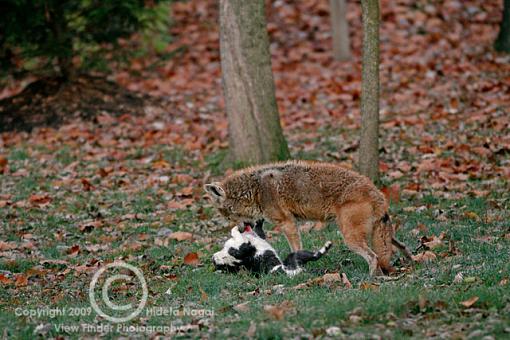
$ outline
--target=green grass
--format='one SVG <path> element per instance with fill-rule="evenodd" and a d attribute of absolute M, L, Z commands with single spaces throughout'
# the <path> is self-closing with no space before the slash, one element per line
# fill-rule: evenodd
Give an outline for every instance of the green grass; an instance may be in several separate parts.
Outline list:
<path fill-rule="evenodd" d="M 447 245 L 434 251 L 439 255 L 437 260 L 428 264 L 419 264 L 396 281 L 372 280 L 368 277 L 366 262 L 346 249 L 335 225 L 330 225 L 323 231 L 304 234 L 304 246 L 309 249 L 318 248 L 327 240 L 334 240 L 334 246 L 329 254 L 320 261 L 307 266 L 306 272 L 292 278 L 281 275 L 268 275 L 257 277 L 245 272 L 235 275 L 214 272 L 209 260 L 212 253 L 221 247 L 218 241 L 205 250 L 202 243 L 170 241 L 167 247 L 149 246 L 141 250 L 123 250 L 112 244 L 111 254 L 81 254 L 68 261 L 80 265 L 94 257 L 106 261 L 120 256 L 143 271 L 149 287 L 149 297 L 146 311 L 156 307 L 212 311 L 215 317 L 152 315 L 148 318 L 136 319 L 126 324 L 135 325 L 146 324 L 156 326 L 172 323 L 183 324 L 205 321 L 204 332 L 217 336 L 230 336 L 245 335 L 252 321 L 256 323 L 256 336 L 260 338 L 282 338 L 292 336 L 312 336 L 325 335 L 329 327 L 339 327 L 343 335 L 363 334 L 367 336 L 376 334 L 401 338 L 410 336 L 427 337 L 433 333 L 454 335 L 460 328 L 463 335 L 479 329 L 481 333 L 504 337 L 508 330 L 510 298 L 508 294 L 508 284 L 500 287 L 499 283 L 510 274 L 510 265 L 507 255 L 510 251 L 510 241 L 502 237 L 508 227 L 502 222 L 509 218 L 507 212 L 497 211 L 498 221 L 488 223 L 464 217 L 463 211 L 473 212 L 480 216 L 486 216 L 490 199 L 466 198 L 456 202 L 428 197 L 421 202 L 431 206 L 421 212 L 405 212 L 403 208 L 418 203 L 410 201 L 403 202 L 393 210 L 394 219 L 402 225 L 397 236 L 411 246 L 415 246 L 418 238 L 410 232 L 421 223 L 427 226 L 429 236 L 444 232 L 458 249 L 459 254 L 449 254 Z M 60 324 L 93 323 L 98 320 L 94 312 L 84 316 L 18 316 L 20 309 L 58 308 L 90 307 L 86 294 L 91 276 L 66 274 L 59 282 L 42 282 L 37 278 L 26 287 L 0 286 L 2 308 L 0 323 L 10 336 L 24 337 L 30 335 L 39 324 L 50 325 L 45 336 L 77 336 L 85 333 L 68 333 L 55 327 Z M 108 233 L 99 229 L 85 235 L 78 234 L 74 226 L 59 218 L 50 217 L 30 227 L 30 233 L 47 236 L 40 242 L 49 245 L 41 250 L 47 259 L 68 258 L 53 247 L 57 244 L 50 236 L 52 230 L 62 229 L 70 234 L 65 245 L 82 244 Z M 345 272 L 354 288 L 319 286 L 296 290 L 291 287 L 321 275 L 327 272 Z M 26 259 L 0 261 L 0 270 L 23 274 L 37 265 L 37 261 Z M 151 193 L 146 192 L 131 202 L 134 211 L 150 213 Z M 291 305 L 281 320 L 275 320 L 263 307 L 267 305 L 278 305 L 285 302 Z M 187 252 L 200 252 L 202 265 L 196 268 L 182 264 L 181 258 Z M 129 235 L 155 234 L 156 230 L 144 224 L 129 228 Z M 288 252 L 286 241 L 276 234 L 272 242 L 282 255 Z M 178 211 L 175 218 L 181 222 L 189 222 L 194 216 L 186 211 Z M 466 308 L 459 303 L 475 296 L 479 298 L 472 308 Z M 441 209 L 448 218 L 439 222 L 434 216 L 435 209 Z M 378 289 L 361 289 L 363 282 L 377 282 Z M 234 306 L 248 301 L 248 311 L 236 311 Z M 458 272 L 463 273 L 466 282 L 452 283 Z M 493 240 L 489 242 L 477 239 L 482 236 L 493 236 Z M 125 297 L 136 300 L 138 296 L 134 293 Z M 108 337 L 126 333 L 113 331 Z M 164 294 L 172 286 L 172 295 Z M 49 286 L 54 290 L 51 294 L 46 293 Z M 53 300 L 60 295 L 64 296 L 58 301 Z M 283 285 L 284 289 L 275 289 L 279 285 Z M 28 214 L 27 219 L 36 218 Z M 219 238 L 226 235 L 212 235 Z"/>
<path fill-rule="evenodd" d="M 391 208 L 392 222 L 399 227 L 397 236 L 413 250 L 420 246 L 420 237 L 445 234 L 443 245 L 433 250 L 437 257 L 435 261 L 408 266 L 396 254 L 395 265 L 403 270 L 392 280 L 370 279 L 365 261 L 346 248 L 335 224 L 329 224 L 323 231 L 302 234 L 305 248 L 315 250 L 331 239 L 335 246 L 320 261 L 308 264 L 305 272 L 291 278 L 277 274 L 258 277 L 245 272 L 234 275 L 215 272 L 210 262 L 211 254 L 220 249 L 227 234 L 227 225 L 200 193 L 192 193 L 193 204 L 186 208 L 168 208 L 168 202 L 183 200 L 175 194 L 187 186 L 200 185 L 205 172 L 222 176 L 225 150 L 215 151 L 199 162 L 183 149 L 170 146 L 157 145 L 143 149 L 136 146 L 127 150 L 122 163 L 104 158 L 84 161 L 89 151 L 71 143 L 55 149 L 38 145 L 18 145 L 8 153 L 10 171 L 27 171 L 23 176 L 0 175 L 0 193 L 13 203 L 0 209 L 0 240 L 14 244 L 16 249 L 0 251 L 0 274 L 9 279 L 11 283 L 0 283 L 0 328 L 8 338 L 95 336 L 97 332 L 64 330 L 60 325 L 112 325 L 114 331 L 103 333 L 104 337 L 147 335 L 144 331 L 134 334 L 117 328 L 91 310 L 88 291 L 93 275 L 98 268 L 117 259 L 140 268 L 148 285 L 148 299 L 144 312 L 123 326 L 194 326 L 187 336 L 237 338 L 252 335 L 258 338 L 325 337 L 337 326 L 337 336 L 399 338 L 458 337 L 491 335 L 501 339 L 509 336 L 510 310 L 509 277 L 510 279 L 509 200 L 505 181 L 468 181 L 471 189 L 490 190 L 490 194 L 482 198 L 463 193 L 447 200 L 443 191 L 428 188 L 424 183 L 419 195 L 402 194 L 400 202 Z M 117 304 L 138 303 L 142 292 L 136 281 L 128 286 L 114 281 L 108 293 Z M 303 139 L 318 146 L 313 152 L 297 151 L 301 158 L 316 158 L 335 149 L 337 131 L 320 131 L 327 137 L 315 140 L 307 136 Z M 345 273 L 353 287 L 318 285 L 296 290 L 292 287 L 334 272 Z M 33 206 L 29 201 L 30 195 L 46 193 L 53 199 L 46 207 Z M 289 252 L 285 238 L 274 233 L 270 241 L 283 257 Z M 176 231 L 191 231 L 195 238 L 189 242 L 167 239 L 168 234 Z M 66 315 L 22 315 L 31 310 L 65 308 Z M 403 187 L 414 177 L 411 171 L 398 181 L 384 176 L 382 182 L 386 185 L 397 183 Z M 184 264 L 184 256 L 189 253 L 198 253 L 200 263 L 197 267 Z M 157 308 L 169 311 L 189 311 L 183 315 L 146 315 Z M 268 305 L 285 306 L 280 320 L 266 310 Z M 151 162 L 140 161 L 149 158 L 167 162 L 170 166 L 154 169 Z M 101 220 L 101 225 L 82 232 L 80 225 Z M 21 274 L 28 277 L 27 285 L 16 286 L 14 279 Z M 192 175 L 187 184 L 174 180 L 176 174 Z M 87 178 L 95 188 L 87 192 L 80 181 Z M 105 176 L 99 175 L 97 169 L 111 167 L 114 171 Z M 85 315 L 70 315 L 71 308 L 84 308 Z M 469 309 L 460 303 L 478 296 L 477 300 Z M 67 167 L 77 160 L 81 163 L 73 170 Z M 70 252 L 72 246 L 80 246 L 77 253 Z M 191 311 L 215 314 L 190 315 Z M 464 279 L 453 282 L 460 272 Z"/>

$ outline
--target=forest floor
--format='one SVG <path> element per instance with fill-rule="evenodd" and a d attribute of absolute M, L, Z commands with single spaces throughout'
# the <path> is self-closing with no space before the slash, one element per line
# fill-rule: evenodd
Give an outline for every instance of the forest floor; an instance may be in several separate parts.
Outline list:
<path fill-rule="evenodd" d="M 510 56 L 493 53 L 492 47 L 501 13 L 498 1 L 446 1 L 436 5 L 423 1 L 382 1 L 381 54 L 381 187 L 390 199 L 392 220 L 398 228 L 397 236 L 412 249 L 421 261 L 411 267 L 394 256 L 399 272 L 389 280 L 370 279 L 365 261 L 346 249 L 334 224 L 318 231 L 315 225 L 302 225 L 305 248 L 315 248 L 332 239 L 334 245 L 329 254 L 292 279 L 279 274 L 255 277 L 247 273 L 232 275 L 214 272 L 210 258 L 228 236 L 227 225 L 203 196 L 202 185 L 231 171 L 222 167 L 227 145 L 227 126 L 222 103 L 216 5 L 201 1 L 173 3 L 173 42 L 167 51 L 180 51 L 171 59 L 159 62 L 157 56 L 134 59 L 129 66 L 117 68 L 113 77 L 124 88 L 158 98 L 164 105 L 147 104 L 138 114 L 111 114 L 106 111 L 98 112 L 93 120 L 78 118 L 57 127 L 36 127 L 30 132 L 2 132 L 0 142 L 0 328 L 4 337 L 75 337 L 100 334 L 106 337 L 183 333 L 196 337 L 319 337 L 394 338 L 415 337 L 457 338 L 508 337 L 510 333 L 510 223 Z M 278 103 L 284 128 L 293 157 L 338 162 L 350 168 L 355 163 L 359 125 L 361 15 L 357 4 L 348 3 L 354 56 L 351 62 L 336 62 L 331 59 L 327 1 L 277 1 L 267 8 Z M 148 286 L 147 304 L 141 314 L 126 323 L 111 323 L 91 309 L 89 290 L 95 272 L 115 260 L 122 260 L 140 269 Z M 142 287 L 134 279 L 129 282 L 111 282 L 110 292 L 116 303 L 123 301 L 137 305 L 142 297 Z M 289 250 L 283 236 L 268 227 L 271 242 L 283 257 Z"/>

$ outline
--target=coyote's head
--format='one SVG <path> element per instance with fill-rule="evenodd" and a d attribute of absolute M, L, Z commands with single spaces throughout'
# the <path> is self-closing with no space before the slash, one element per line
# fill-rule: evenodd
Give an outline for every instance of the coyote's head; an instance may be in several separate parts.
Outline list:
<path fill-rule="evenodd" d="M 215 182 L 205 185 L 204 188 L 208 195 L 212 200 L 213 204 L 225 218 L 235 223 L 252 222 L 262 217 L 260 209 L 258 206 L 256 197 L 257 193 L 256 187 L 258 183 L 252 181 L 247 175 L 241 177 L 231 178 L 221 183 Z"/>

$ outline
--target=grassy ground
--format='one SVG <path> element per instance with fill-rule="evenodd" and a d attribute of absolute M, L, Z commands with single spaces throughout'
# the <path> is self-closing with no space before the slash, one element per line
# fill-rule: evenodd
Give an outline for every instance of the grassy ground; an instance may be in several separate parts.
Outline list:
<path fill-rule="evenodd" d="M 227 126 L 222 102 L 216 2 L 195 1 L 175 2 L 172 9 L 175 24 L 172 33 L 176 40 L 170 50 L 183 52 L 160 67 L 161 56 L 135 61 L 125 70 L 117 70 L 113 78 L 129 89 L 164 98 L 165 108 L 148 106 L 139 115 L 114 117 L 99 111 L 94 123 L 75 120 L 57 129 L 35 129 L 29 133 L 9 132 L 0 134 L 0 336 L 9 338 L 106 336 L 146 336 L 151 329 L 121 329 L 92 310 L 88 291 L 95 272 L 118 259 L 140 268 L 148 287 L 147 305 L 139 316 L 120 326 L 159 326 L 156 331 L 167 335 L 179 328 L 190 337 L 234 338 L 255 336 L 261 338 L 308 337 L 463 338 L 510 337 L 509 255 L 510 251 L 509 199 L 510 153 L 508 80 L 510 76 L 508 57 L 494 53 L 491 47 L 498 29 L 501 2 L 487 1 L 388 1 L 382 6 L 381 45 L 381 187 L 397 201 L 391 208 L 392 221 L 399 227 L 398 237 L 414 250 L 424 243 L 432 247 L 426 254 L 432 261 L 417 264 L 413 269 L 394 258 L 401 271 L 391 280 L 370 280 L 365 262 L 345 248 L 334 226 L 303 234 L 306 248 L 320 247 L 328 238 L 335 243 L 329 254 L 297 277 L 229 275 L 214 272 L 209 259 L 229 233 L 226 225 L 203 197 L 202 184 L 226 173 L 221 167 L 225 154 Z M 325 18 L 327 2 L 277 1 L 268 13 L 272 46 L 272 62 L 282 123 L 293 157 L 338 162 L 350 167 L 355 163 L 359 125 L 361 6 L 349 1 L 349 22 L 354 54 L 351 62 L 337 63 L 330 56 L 330 24 Z M 141 285 L 135 280 L 114 281 L 106 292 L 117 305 L 136 304 L 143 298 Z M 296 290 L 295 286 L 321 278 L 325 273 L 344 273 L 352 287 L 340 282 L 320 283 Z M 271 241 L 284 257 L 289 250 L 282 236 L 273 232 Z M 101 301 L 99 284 L 107 284 L 103 275 L 93 295 Z M 124 311 L 113 312 L 102 303 L 100 307 L 119 317 Z M 126 272 L 111 270 L 109 277 Z"/>
<path fill-rule="evenodd" d="M 437 258 L 411 268 L 394 257 L 401 271 L 391 280 L 369 279 L 365 261 L 347 250 L 335 225 L 329 225 L 323 230 L 303 233 L 305 248 L 318 248 L 328 239 L 335 245 L 326 257 L 308 266 L 306 272 L 291 278 L 280 275 L 253 276 L 247 273 L 232 275 L 214 272 L 209 259 L 228 235 L 226 225 L 202 196 L 200 184 L 204 175 L 222 173 L 216 166 L 222 153 L 216 152 L 203 159 L 178 147 L 156 144 L 146 147 L 130 144 L 128 148 L 82 142 L 92 135 L 104 135 L 110 128 L 85 125 L 83 135 L 68 133 L 38 134 L 22 141 L 5 139 L 9 175 L 1 176 L 0 241 L 0 328 L 7 337 L 28 338 L 36 334 L 46 337 L 75 337 L 99 334 L 109 337 L 143 335 L 152 332 L 146 328 L 121 329 L 96 314 L 90 307 L 88 292 L 93 274 L 103 265 L 120 259 L 141 269 L 148 286 L 148 304 L 139 316 L 119 325 L 173 327 L 193 336 L 255 336 L 261 338 L 348 336 L 359 337 L 484 337 L 508 337 L 510 333 L 509 255 L 510 251 L 509 204 L 505 180 L 468 180 L 469 189 L 489 191 L 479 197 L 465 193 L 428 190 L 402 194 L 399 203 L 392 206 L 393 222 L 399 226 L 398 237 L 414 250 L 422 243 L 444 234 L 441 241 L 430 250 Z M 141 298 L 141 285 L 133 280 L 129 283 L 115 281 L 108 292 L 115 303 L 132 302 L 135 306 Z M 315 158 L 335 150 L 337 141 L 331 140 L 343 132 L 322 132 L 314 152 L 298 151 L 300 157 Z M 340 282 L 318 283 L 296 290 L 297 285 L 335 272 L 344 273 L 353 286 L 349 288 Z M 271 233 L 271 241 L 283 256 L 289 251 L 284 239 L 279 233 Z M 407 185 L 411 180 L 405 176 L 397 180 L 385 176 L 383 182 Z M 176 240 L 178 231 L 192 232 L 193 240 Z M 170 329 L 156 328 L 153 334 L 164 333 Z M 122 154 L 122 161 L 116 161 L 114 150 Z M 97 329 L 102 325 L 113 329 Z"/>

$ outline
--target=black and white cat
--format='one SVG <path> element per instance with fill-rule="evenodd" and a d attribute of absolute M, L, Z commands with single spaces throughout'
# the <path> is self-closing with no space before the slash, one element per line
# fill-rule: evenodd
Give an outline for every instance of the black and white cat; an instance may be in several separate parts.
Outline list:
<path fill-rule="evenodd" d="M 272 273 L 280 271 L 285 272 L 289 277 L 299 273 L 303 270 L 302 266 L 310 261 L 315 261 L 319 259 L 328 251 L 332 244 L 329 240 L 320 250 L 314 252 L 302 250 L 290 254 L 282 261 L 275 250 L 266 240 L 265 234 L 262 227 L 264 221 L 259 219 L 254 227 L 250 224 L 246 224 L 242 233 L 236 225 L 231 231 L 231 238 L 227 240 L 222 250 L 213 254 L 212 261 L 216 269 L 229 272 L 237 272 L 241 267 L 255 273 Z"/>

